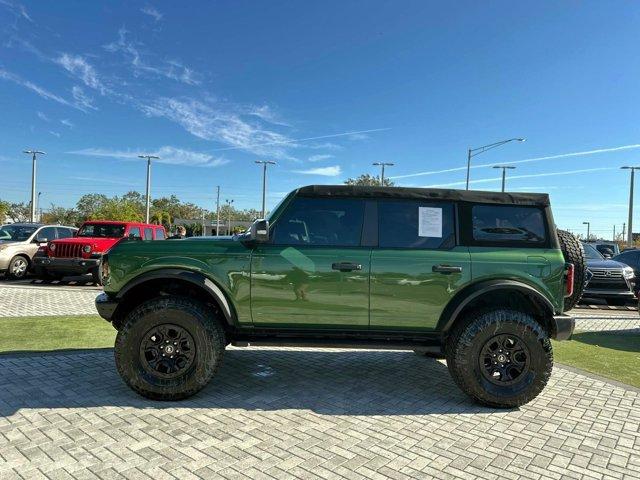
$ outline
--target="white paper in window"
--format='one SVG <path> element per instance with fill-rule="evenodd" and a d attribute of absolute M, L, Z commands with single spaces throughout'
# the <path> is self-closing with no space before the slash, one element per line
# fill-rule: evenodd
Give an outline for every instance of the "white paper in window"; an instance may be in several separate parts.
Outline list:
<path fill-rule="evenodd" d="M 442 225 L 443 221 L 442 208 L 426 207 L 419 207 L 419 228 L 418 237 L 427 237 L 442 238 Z"/>

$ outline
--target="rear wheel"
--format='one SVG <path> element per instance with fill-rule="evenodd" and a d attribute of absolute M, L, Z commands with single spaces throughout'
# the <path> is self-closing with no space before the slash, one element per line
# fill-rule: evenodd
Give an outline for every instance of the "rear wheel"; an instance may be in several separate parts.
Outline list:
<path fill-rule="evenodd" d="M 225 346 L 224 330 L 213 312 L 198 301 L 182 297 L 160 297 L 141 304 L 129 313 L 125 319 L 123 326 L 118 332 L 115 345 L 115 359 L 118 372 L 127 385 L 141 395 L 154 400 L 179 400 L 193 395 L 206 386 L 221 364 Z"/>
<path fill-rule="evenodd" d="M 8 269 L 8 274 L 10 278 L 15 279 L 21 279 L 26 277 L 28 273 L 29 265 L 29 260 L 25 257 L 21 255 L 17 255 L 11 259 Z"/>
<path fill-rule="evenodd" d="M 574 285 L 573 294 L 569 297 L 565 297 L 564 304 L 564 311 L 570 310 L 576 306 L 581 298 L 585 287 L 586 279 L 586 264 L 583 246 L 581 242 L 572 234 L 563 230 L 557 230 L 558 237 L 560 245 L 565 261 L 574 265 Z"/>
<path fill-rule="evenodd" d="M 448 368 L 455 382 L 465 393 L 478 402 L 491 407 L 508 408 L 520 406 L 532 400 L 542 391 L 550 376 L 553 365 L 552 347 L 548 337 L 541 325 L 530 315 L 526 313 L 507 309 L 500 309 L 472 313 L 467 321 L 454 328 L 446 346 L 446 355 Z"/>

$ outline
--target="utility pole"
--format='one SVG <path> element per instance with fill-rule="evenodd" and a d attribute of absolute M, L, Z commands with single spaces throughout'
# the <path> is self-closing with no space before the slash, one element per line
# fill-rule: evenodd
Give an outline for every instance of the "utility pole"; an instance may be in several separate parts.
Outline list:
<path fill-rule="evenodd" d="M 38 212 L 38 222 L 41 222 L 42 212 L 42 208 L 40 208 L 40 199 L 42 192 L 38 192 L 37 199 L 37 207 L 36 211 Z"/>
<path fill-rule="evenodd" d="M 626 232 L 625 234 L 626 230 L 626 223 L 623 223 L 622 232 L 622 234 L 623 242 L 626 234 Z"/>
<path fill-rule="evenodd" d="M 376 162 L 371 165 L 378 166 L 382 167 L 381 168 L 380 185 L 384 187 L 385 171 L 385 166 L 392 166 L 396 165 L 394 163 L 384 162 Z"/>
<path fill-rule="evenodd" d="M 32 175 L 31 190 L 30 221 L 35 223 L 36 211 L 36 179 L 37 159 L 37 155 L 45 155 L 45 152 L 36 150 L 24 150 L 23 153 L 27 154 L 32 155 Z"/>
<path fill-rule="evenodd" d="M 159 159 L 160 157 L 152 155 L 138 155 L 138 158 L 145 159 L 147 160 L 147 164 L 146 187 L 146 211 L 145 222 L 149 224 L 150 216 L 150 193 L 151 171 L 151 159 Z"/>
<path fill-rule="evenodd" d="M 232 209 L 232 205 L 234 201 L 232 198 L 232 200 L 226 199 L 225 202 L 228 208 L 228 230 L 227 234 L 231 236 L 231 223 Z"/>
<path fill-rule="evenodd" d="M 629 207 L 628 216 L 627 244 L 630 248 L 633 244 L 633 229 L 632 225 L 633 219 L 633 208 L 634 186 L 634 182 L 635 170 L 640 168 L 636 166 L 624 166 L 620 169 L 626 169 L 631 170 L 630 181 Z"/>
<path fill-rule="evenodd" d="M 506 170 L 509 169 L 513 169 L 517 168 L 515 166 L 503 165 L 497 165 L 492 168 L 497 169 L 502 169 L 502 184 L 501 191 L 505 193 L 506 174 Z"/>
<path fill-rule="evenodd" d="M 589 241 L 590 235 L 590 222 L 585 221 L 583 224 L 587 225 L 587 234 L 586 241 Z"/>
<path fill-rule="evenodd" d="M 217 186 L 217 190 L 216 209 L 216 219 L 217 217 L 216 224 L 216 236 L 219 236 L 220 213 L 220 186 Z"/>
<path fill-rule="evenodd" d="M 266 185 L 267 165 L 276 165 L 276 162 L 272 161 L 266 161 L 255 161 L 255 163 L 263 165 L 263 171 L 262 194 L 262 211 L 261 215 L 264 220 L 266 213 Z"/>
<path fill-rule="evenodd" d="M 613 234 L 612 241 L 615 242 L 616 240 L 616 225 L 613 225 Z"/>

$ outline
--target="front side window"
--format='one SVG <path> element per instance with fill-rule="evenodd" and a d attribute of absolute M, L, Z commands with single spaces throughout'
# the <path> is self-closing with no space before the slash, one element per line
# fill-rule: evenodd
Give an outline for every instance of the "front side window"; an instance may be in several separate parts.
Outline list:
<path fill-rule="evenodd" d="M 513 242 L 525 244 L 541 244 L 546 242 L 546 228 L 543 211 L 539 208 L 526 206 L 480 205 L 475 205 L 472 209 L 473 239 L 480 242 L 489 243 L 509 243 Z"/>
<path fill-rule="evenodd" d="M 292 202 L 276 223 L 273 234 L 273 243 L 279 245 L 349 246 L 359 246 L 361 236 L 364 213 L 364 200 L 354 199 L 309 198 L 299 197 Z"/>
<path fill-rule="evenodd" d="M 447 249 L 455 246 L 454 212 L 452 204 L 445 203 L 413 201 L 379 201 L 378 206 L 378 236 L 380 248 L 436 249 Z"/>
<path fill-rule="evenodd" d="M 125 225 L 119 224 L 111 224 L 87 223 L 82 226 L 78 232 L 78 237 L 89 237 L 112 238 L 119 238 L 123 237 L 125 229 Z"/>

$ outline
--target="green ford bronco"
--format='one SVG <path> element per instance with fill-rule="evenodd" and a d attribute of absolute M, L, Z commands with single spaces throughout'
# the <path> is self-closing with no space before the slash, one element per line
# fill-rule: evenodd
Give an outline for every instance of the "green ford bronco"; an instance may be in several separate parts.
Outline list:
<path fill-rule="evenodd" d="M 478 402 L 499 408 L 523 405 L 541 393 L 554 366 L 550 339 L 569 339 L 575 322 L 563 313 L 578 300 L 584 276 L 584 253 L 576 238 L 556 230 L 547 195 L 409 188 L 313 185 L 294 190 L 264 219 L 256 220 L 248 232 L 232 237 L 206 237 L 160 242 L 126 240 L 116 245 L 103 258 L 101 269 L 104 291 L 96 300 L 97 311 L 116 328 L 115 359 L 119 374 L 134 391 L 153 400 L 176 400 L 191 396 L 206 386 L 220 366 L 226 346 L 287 346 L 414 350 L 417 354 L 445 358 L 451 375 L 460 388 Z"/>

